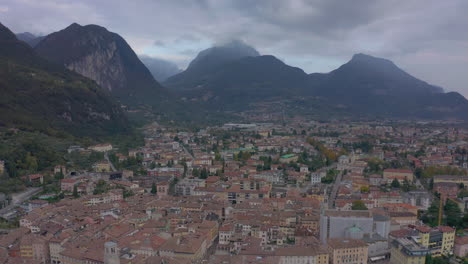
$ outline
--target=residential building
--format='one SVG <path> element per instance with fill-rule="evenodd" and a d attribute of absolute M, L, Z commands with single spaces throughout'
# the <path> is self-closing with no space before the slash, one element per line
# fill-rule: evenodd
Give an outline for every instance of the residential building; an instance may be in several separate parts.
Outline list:
<path fill-rule="evenodd" d="M 109 162 L 105 161 L 102 161 L 98 162 L 93 165 L 93 169 L 97 172 L 109 172 L 111 171 L 111 167 Z"/>
<path fill-rule="evenodd" d="M 464 236 L 466 237 L 457 237 L 455 238 L 454 253 L 457 256 L 462 258 L 468 256 L 468 236 Z"/>
<path fill-rule="evenodd" d="M 281 156 L 279 161 L 282 163 L 296 162 L 298 160 L 298 156 L 293 154 L 288 154 Z"/>
<path fill-rule="evenodd" d="M 414 179 L 414 175 L 412 171 L 411 170 L 403 169 L 385 169 L 383 173 L 383 177 L 385 182 L 390 183 L 395 179 L 396 179 L 401 183 L 402 183 L 406 180 L 410 181 L 411 183 Z"/>
<path fill-rule="evenodd" d="M 437 175 L 433 177 L 434 183 L 434 184 L 442 182 L 448 182 L 455 183 L 459 184 L 462 183 L 466 186 L 468 186 L 468 175 L 460 176 L 462 175 Z"/>
<path fill-rule="evenodd" d="M 106 144 L 100 144 L 88 147 L 88 149 L 93 151 L 100 152 L 104 152 L 111 151 L 113 149 L 112 144 L 108 143 Z"/>
<path fill-rule="evenodd" d="M 330 255 L 330 264 L 366 264 L 368 260 L 368 245 L 363 241 L 359 239 L 339 238 L 328 239 L 327 245 L 329 249 Z"/>
<path fill-rule="evenodd" d="M 348 238 L 361 239 L 366 235 L 371 236 L 374 234 L 378 234 L 386 239 L 390 230 L 390 219 L 384 215 L 374 214 L 370 211 L 364 210 L 347 211 L 331 210 L 324 210 L 320 217 L 320 240 L 324 243 L 331 238 Z"/>
<path fill-rule="evenodd" d="M 3 174 L 5 171 L 5 162 L 2 160 L 0 160 L 0 174 Z"/>
<path fill-rule="evenodd" d="M 300 263 L 315 264 L 329 264 L 329 255 L 327 249 L 319 246 L 314 247 L 296 246 L 289 247 L 279 248 L 275 251 L 275 255 L 280 257 L 280 264 L 296 264 Z"/>
<path fill-rule="evenodd" d="M 426 255 L 430 254 L 430 250 L 425 246 L 421 245 L 410 239 L 406 238 L 400 238 L 392 241 L 391 246 L 391 255 L 390 264 L 424 264 L 425 262 Z"/>
<path fill-rule="evenodd" d="M 424 246 L 428 247 L 431 252 L 432 257 L 433 256 L 449 255 L 453 254 L 455 238 L 455 229 L 447 226 L 440 226 L 432 228 L 425 226 L 417 226 L 414 228 L 418 233 L 420 239 L 419 243 Z"/>

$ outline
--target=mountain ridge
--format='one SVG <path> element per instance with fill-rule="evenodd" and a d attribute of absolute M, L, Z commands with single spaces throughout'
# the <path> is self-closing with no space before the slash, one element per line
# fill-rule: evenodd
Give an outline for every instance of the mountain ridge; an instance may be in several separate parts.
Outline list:
<path fill-rule="evenodd" d="M 468 109 L 468 100 L 458 93 L 445 94 L 443 89 L 416 78 L 403 70 L 390 60 L 361 53 L 354 54 L 350 60 L 336 69 L 328 73 L 316 73 L 306 74 L 303 70 L 283 63 L 278 67 L 280 60 L 271 55 L 236 58 L 213 67 L 200 65 L 203 61 L 199 59 L 204 53 L 211 52 L 212 48 L 200 52 L 185 71 L 168 79 L 164 84 L 173 89 L 179 91 L 180 96 L 194 100 L 201 100 L 208 101 L 211 107 L 218 105 L 223 109 L 229 108 L 229 105 L 236 105 L 237 110 L 245 110 L 263 100 L 280 97 L 286 100 L 308 97 L 317 104 L 336 106 L 356 115 L 374 115 L 392 117 L 403 117 L 407 116 L 420 117 L 449 118 L 453 117 L 467 119 L 463 112 Z M 193 77 L 193 71 L 189 67 L 196 67 L 203 69 L 197 79 Z"/>
<path fill-rule="evenodd" d="M 0 90 L 2 95 L 0 99 L 0 125 L 10 127 L 14 127 L 33 131 L 37 130 L 49 133 L 58 133 L 62 131 L 79 136 L 103 136 L 115 133 L 120 133 L 129 130 L 128 122 L 118 104 L 111 98 L 110 94 L 90 80 L 70 71 L 59 65 L 49 62 L 38 56 L 30 46 L 24 42 L 17 39 L 15 35 L 6 27 L 0 23 Z"/>
<path fill-rule="evenodd" d="M 158 83 L 125 40 L 119 35 L 109 31 L 104 27 L 96 25 L 91 25 L 81 26 L 75 22 L 66 28 L 48 35 L 35 47 L 36 52 L 43 57 L 51 61 L 65 66 L 69 69 L 74 71 L 97 82 L 102 87 L 109 90 L 113 95 L 125 104 L 156 104 L 160 101 L 164 100 L 168 95 L 167 91 Z"/>
<path fill-rule="evenodd" d="M 186 70 L 167 79 L 164 83 L 167 86 L 173 89 L 183 88 L 188 82 L 194 87 L 208 75 L 219 67 L 234 61 L 247 57 L 255 57 L 260 55 L 260 53 L 250 46 L 239 40 L 233 40 L 233 41 L 220 45 L 216 45 L 202 51 L 191 61 Z"/>

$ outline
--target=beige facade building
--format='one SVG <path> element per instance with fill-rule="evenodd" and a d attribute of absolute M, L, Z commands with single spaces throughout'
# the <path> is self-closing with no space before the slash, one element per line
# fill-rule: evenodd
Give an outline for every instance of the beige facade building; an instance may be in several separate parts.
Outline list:
<path fill-rule="evenodd" d="M 403 169 L 385 169 L 383 173 L 383 177 L 385 182 L 390 183 L 395 179 L 396 179 L 401 183 L 403 183 L 405 179 L 411 182 L 414 180 L 414 175 L 412 171 L 411 170 Z"/>
<path fill-rule="evenodd" d="M 330 255 L 330 264 L 366 264 L 368 259 L 368 245 L 364 241 L 355 239 L 341 238 L 333 238 L 329 239 L 327 244 L 329 249 Z"/>
<path fill-rule="evenodd" d="M 391 255 L 390 264 L 424 264 L 425 262 L 426 255 L 430 254 L 430 250 L 426 247 L 415 242 L 409 239 L 403 238 L 392 241 Z"/>

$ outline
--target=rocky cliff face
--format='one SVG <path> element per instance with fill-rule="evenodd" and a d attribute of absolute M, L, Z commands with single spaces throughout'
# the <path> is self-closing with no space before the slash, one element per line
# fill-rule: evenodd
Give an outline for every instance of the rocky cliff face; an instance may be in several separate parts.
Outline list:
<path fill-rule="evenodd" d="M 161 100 L 167 96 L 165 89 L 156 81 L 131 48 L 122 37 L 102 27 L 94 25 L 82 26 L 75 23 L 61 31 L 50 34 L 36 46 L 35 50 L 43 57 L 51 61 L 64 65 L 69 69 L 78 73 L 95 81 L 102 87 L 108 90 L 123 103 L 131 104 L 146 103 L 152 104 Z"/>
<path fill-rule="evenodd" d="M 104 46 L 76 60 L 72 61 L 65 65 L 69 69 L 89 78 L 96 81 L 100 86 L 112 92 L 114 89 L 118 91 L 124 89 L 127 85 L 127 81 L 121 57 L 117 50 L 117 45 L 113 41 Z"/>
<path fill-rule="evenodd" d="M 62 66 L 50 62 L 38 56 L 25 42 L 17 40 L 11 31 L 0 24 L 0 125 L 49 132 L 65 131 L 78 136 L 103 136 L 115 133 L 128 132 L 128 122 L 120 107 L 115 101 L 107 90 L 100 87 L 93 81 L 69 70 Z"/>

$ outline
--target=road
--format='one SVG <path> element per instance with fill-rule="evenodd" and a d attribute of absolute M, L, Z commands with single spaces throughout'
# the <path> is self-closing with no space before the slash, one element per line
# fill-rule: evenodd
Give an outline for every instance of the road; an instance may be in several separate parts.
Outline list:
<path fill-rule="evenodd" d="M 111 161 L 110 160 L 108 154 L 108 152 L 105 152 L 104 154 L 104 158 L 109 162 L 111 169 L 113 172 L 117 171 L 115 167 Z"/>
<path fill-rule="evenodd" d="M 181 142 L 180 145 L 188 156 L 190 156 L 193 161 L 194 157 L 185 147 Z"/>
<path fill-rule="evenodd" d="M 13 194 L 11 204 L 0 210 L 0 215 L 3 216 L 11 210 L 18 206 L 22 203 L 38 193 L 42 190 L 42 187 L 36 187 L 34 188 L 28 188 L 27 190 L 20 193 Z"/>
<path fill-rule="evenodd" d="M 328 201 L 328 208 L 331 209 L 335 207 L 334 203 L 336 199 L 339 186 L 342 180 L 343 175 L 342 172 L 338 172 L 340 173 L 337 175 L 333 184 L 332 190 L 330 193 L 330 195 Z"/>

